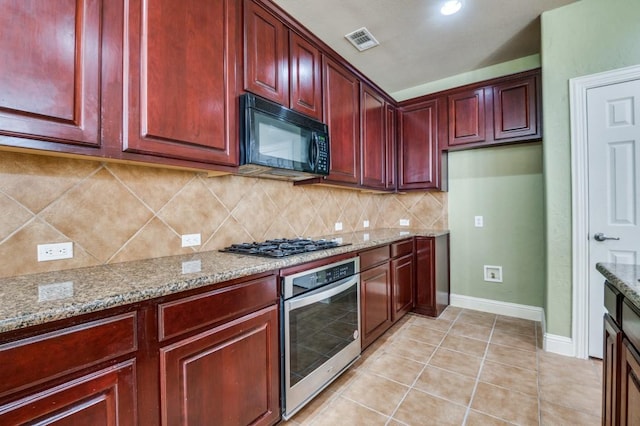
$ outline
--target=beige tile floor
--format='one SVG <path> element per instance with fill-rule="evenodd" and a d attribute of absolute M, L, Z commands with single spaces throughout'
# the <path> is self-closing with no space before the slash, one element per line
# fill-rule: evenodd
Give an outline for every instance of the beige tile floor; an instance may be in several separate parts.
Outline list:
<path fill-rule="evenodd" d="M 322 425 L 533 425 L 599 425 L 601 408 L 601 360 L 580 360 L 541 351 L 541 327 L 535 322 L 458 308 L 450 307 L 437 319 L 409 314 L 363 352 L 360 360 L 285 424 Z"/>

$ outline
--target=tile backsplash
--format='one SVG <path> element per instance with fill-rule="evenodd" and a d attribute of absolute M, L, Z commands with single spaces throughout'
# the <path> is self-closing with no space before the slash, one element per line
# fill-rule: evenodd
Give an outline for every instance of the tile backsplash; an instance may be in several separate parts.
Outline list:
<path fill-rule="evenodd" d="M 195 172 L 7 152 L 0 152 L 0 277 L 4 277 L 218 249 L 235 242 L 256 241 L 277 237 L 314 236 L 333 234 L 335 222 L 343 222 L 343 233 L 363 229 L 363 221 L 368 220 L 372 228 L 398 227 L 400 219 L 409 219 L 412 228 L 447 229 L 447 194 L 442 192 L 419 192 L 404 194 L 376 194 L 317 186 L 294 186 L 288 182 L 232 176 L 210 178 Z M 43 262 L 37 262 L 36 244 L 62 242 L 74 242 L 74 259 Z M 202 245 L 190 248 L 181 248 L 181 235 L 200 233 Z"/>

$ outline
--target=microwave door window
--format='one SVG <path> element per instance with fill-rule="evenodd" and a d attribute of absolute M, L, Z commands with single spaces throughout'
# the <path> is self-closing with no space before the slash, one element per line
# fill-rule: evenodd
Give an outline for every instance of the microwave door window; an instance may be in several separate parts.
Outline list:
<path fill-rule="evenodd" d="M 304 170 L 302 166 L 309 163 L 309 154 L 310 132 L 306 130 L 265 115 L 260 114 L 256 119 L 256 142 L 259 162 L 266 165 L 276 167 L 292 168 L 296 170 Z"/>

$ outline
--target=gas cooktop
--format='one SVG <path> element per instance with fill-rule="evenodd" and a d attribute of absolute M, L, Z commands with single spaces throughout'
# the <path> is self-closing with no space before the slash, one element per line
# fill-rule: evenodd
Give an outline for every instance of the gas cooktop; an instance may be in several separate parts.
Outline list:
<path fill-rule="evenodd" d="M 335 240 L 320 239 L 316 240 L 304 238 L 298 238 L 294 239 L 275 239 L 259 242 L 234 244 L 219 251 L 225 252 L 250 255 L 266 257 L 277 258 L 327 249 L 345 245 Z"/>

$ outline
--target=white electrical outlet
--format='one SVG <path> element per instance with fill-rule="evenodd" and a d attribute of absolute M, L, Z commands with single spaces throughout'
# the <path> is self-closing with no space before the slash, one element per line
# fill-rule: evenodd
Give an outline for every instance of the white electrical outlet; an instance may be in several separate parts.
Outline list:
<path fill-rule="evenodd" d="M 201 245 L 201 235 L 202 234 L 199 233 L 195 234 L 190 234 L 182 235 L 182 247 L 188 247 L 197 246 Z"/>
<path fill-rule="evenodd" d="M 365 241 L 365 242 L 370 240 L 370 235 L 369 233 L 365 233 L 363 236 L 363 241 Z"/>
<path fill-rule="evenodd" d="M 66 242 L 64 243 L 41 244 L 37 245 L 37 262 L 56 260 L 66 259 L 73 258 L 73 242 Z"/>
<path fill-rule="evenodd" d="M 408 219 L 400 219 L 399 223 L 401 227 L 402 226 L 410 226 L 410 220 Z"/>
<path fill-rule="evenodd" d="M 483 221 L 483 216 L 475 216 L 474 219 L 474 223 L 475 227 L 480 227 L 480 228 L 484 226 Z"/>
<path fill-rule="evenodd" d="M 503 282 L 502 273 L 502 266 L 484 265 L 484 281 L 493 282 Z"/>
<path fill-rule="evenodd" d="M 335 230 L 337 231 L 341 231 L 343 229 L 343 225 L 342 222 L 336 222 L 335 225 Z"/>
<path fill-rule="evenodd" d="M 363 226 L 364 228 L 368 228 L 370 225 L 370 224 L 369 220 L 364 220 L 363 222 Z"/>

